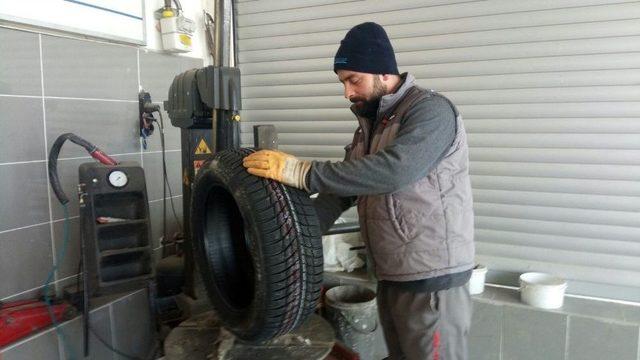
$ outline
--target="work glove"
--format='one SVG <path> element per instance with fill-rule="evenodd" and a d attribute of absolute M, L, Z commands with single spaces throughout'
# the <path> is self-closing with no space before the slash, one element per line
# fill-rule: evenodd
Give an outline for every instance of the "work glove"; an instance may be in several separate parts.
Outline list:
<path fill-rule="evenodd" d="M 243 160 L 243 166 L 247 168 L 247 171 L 253 175 L 267 178 L 275 180 L 290 186 L 309 191 L 306 181 L 306 177 L 311 167 L 311 162 L 299 160 L 294 156 L 283 152 L 271 150 L 261 150 L 246 156 Z"/>

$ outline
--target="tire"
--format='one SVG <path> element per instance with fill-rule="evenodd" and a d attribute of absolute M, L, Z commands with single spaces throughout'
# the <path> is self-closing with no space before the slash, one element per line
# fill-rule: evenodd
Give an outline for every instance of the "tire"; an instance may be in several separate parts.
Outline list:
<path fill-rule="evenodd" d="M 317 216 L 307 193 L 274 181 L 254 176 L 248 173 L 242 165 L 242 159 L 255 150 L 249 149 L 226 150 L 217 154 L 202 167 L 194 183 L 191 202 L 191 224 L 193 251 L 212 304 L 223 325 L 242 340 L 250 342 L 262 342 L 286 333 L 301 325 L 315 309 L 319 298 L 323 267 L 321 234 Z"/>

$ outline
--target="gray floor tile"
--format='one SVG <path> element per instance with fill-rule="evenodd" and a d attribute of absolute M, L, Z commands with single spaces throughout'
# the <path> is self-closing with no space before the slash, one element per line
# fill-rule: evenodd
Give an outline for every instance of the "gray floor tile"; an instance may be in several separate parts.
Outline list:
<path fill-rule="evenodd" d="M 0 141 L 0 163 L 40 160 L 44 160 L 46 156 L 44 145 L 44 128 L 43 121 L 42 100 L 38 98 L 6 97 L 0 96 L 0 133 L 2 133 L 2 141 Z"/>
<path fill-rule="evenodd" d="M 145 358 L 153 342 L 153 336 L 150 321 L 148 299 L 146 290 L 141 290 L 131 295 L 112 304 L 112 311 L 114 318 L 112 322 L 113 326 L 112 331 L 115 336 L 115 340 L 114 344 L 117 349 L 127 354 L 133 355 L 138 357 Z M 115 357 L 118 359 L 123 359 L 123 357 Z"/>
<path fill-rule="evenodd" d="M 69 237 L 65 253 L 65 256 L 61 264 L 58 264 L 58 278 L 61 279 L 74 275 L 78 273 L 78 265 L 81 258 L 80 230 L 79 225 L 79 218 L 74 218 L 69 220 Z M 64 244 L 64 232 L 65 220 L 54 222 L 54 235 L 56 251 L 61 251 Z"/>
<path fill-rule="evenodd" d="M 0 67 L 0 94 L 23 95 L 31 95 L 42 96 L 40 56 L 39 35 L 34 33 L 4 28 L 0 28 Z"/>
<path fill-rule="evenodd" d="M 147 183 L 147 191 L 149 200 L 155 200 L 162 199 L 163 193 L 162 153 L 144 153 L 144 163 L 145 175 Z M 181 152 L 176 151 L 166 153 L 167 172 L 172 193 L 174 196 L 182 194 L 181 169 Z M 170 196 L 167 188 L 167 197 Z"/>
<path fill-rule="evenodd" d="M 45 332 L 39 333 L 32 337 L 28 338 L 14 346 L 9 347 L 2 352 L 0 352 L 0 358 L 3 360 L 56 360 L 60 358 L 57 335 L 53 329 L 51 329 Z"/>
<path fill-rule="evenodd" d="M 59 333 L 52 329 L 46 331 L 24 339 L 20 342 L 9 346 L 0 351 L 0 358 L 4 360 L 9 359 L 44 359 L 58 359 L 58 348 L 61 359 L 83 359 L 83 345 L 82 316 L 77 316 L 73 319 L 60 324 Z M 128 294 L 115 294 L 107 296 L 103 296 L 92 299 L 92 308 L 90 318 L 90 323 L 92 330 L 90 334 L 89 355 L 86 359 L 115 359 L 118 357 L 96 337 L 98 336 L 105 342 L 111 346 L 113 341 L 111 330 L 111 309 L 110 304 L 130 295 Z"/>
<path fill-rule="evenodd" d="M 473 315 L 471 327 L 471 331 L 469 337 L 469 355 L 470 359 L 479 360 L 498 360 L 500 356 L 501 336 L 502 330 L 503 308 L 501 305 L 496 305 L 475 301 L 473 304 Z"/>
<path fill-rule="evenodd" d="M 38 287 L 24 292 L 16 293 L 7 297 L 1 298 L 3 297 L 0 297 L 0 301 L 4 301 L 8 302 L 13 301 L 26 300 L 36 298 L 40 296 L 41 292 L 41 287 Z"/>
<path fill-rule="evenodd" d="M 10 279 L 10 281 L 0 281 L 0 299 L 43 285 L 53 264 L 51 246 L 50 224 L 36 226 L 7 232 L 0 234 L 0 252 L 1 256 L 0 267 L 0 273 Z"/>
<path fill-rule="evenodd" d="M 565 351 L 567 324 L 567 316 L 562 314 L 535 310 L 520 306 L 505 305 L 504 310 L 503 335 L 503 360 L 561 360 L 565 358 Z"/>
<path fill-rule="evenodd" d="M 47 141 L 50 148 L 59 136 L 64 133 L 72 132 L 97 146 L 108 154 L 119 154 L 140 152 L 139 134 L 138 103 L 124 102 L 81 100 L 57 99 L 46 99 L 45 103 L 47 134 Z M 62 158 L 87 156 L 87 152 L 81 147 L 68 141 L 64 145 L 59 157 Z"/>
<path fill-rule="evenodd" d="M 137 48 L 124 46 L 43 35 L 42 40 L 44 88 L 45 96 L 105 99 L 137 100 L 138 86 L 137 61 Z"/>
<path fill-rule="evenodd" d="M 628 325 L 571 316 L 569 323 L 569 345 L 568 360 L 596 360 L 605 359 L 628 360 L 637 360 L 639 355 L 638 342 L 640 328 L 636 325 Z"/>
<path fill-rule="evenodd" d="M 64 278 L 63 278 L 57 281 L 56 284 L 56 291 L 62 291 L 66 289 L 68 289 L 73 292 L 80 291 L 80 290 L 82 286 L 82 277 L 80 276 L 72 276 Z"/>
<path fill-rule="evenodd" d="M 582 315 L 612 320 L 617 320 L 623 322 L 634 323 L 640 325 L 640 307 L 636 305 L 637 306 L 601 301 L 594 301 L 586 299 L 567 297 L 564 302 L 563 311 L 571 315 L 572 314 Z"/>
<path fill-rule="evenodd" d="M 8 297 L 4 298 L 0 298 L 1 301 L 10 301 L 27 300 L 42 297 L 42 284 L 37 284 L 35 288 L 24 292 L 17 293 Z M 68 278 L 59 280 L 52 284 L 50 286 L 53 292 L 54 286 L 56 291 L 58 291 L 70 286 L 72 286 L 75 290 L 77 282 L 75 275 Z M 49 272 L 47 269 L 47 276 Z"/>
<path fill-rule="evenodd" d="M 0 209 L 0 231 L 8 230 L 44 222 L 49 220 L 49 206 L 47 196 L 47 190 L 48 182 L 45 162 L 40 162 L 36 163 L 29 163 L 5 165 L 0 165 Z"/>
<path fill-rule="evenodd" d="M 90 326 L 92 330 L 90 331 L 89 354 L 88 358 L 98 360 L 112 360 L 115 354 L 101 342 L 98 339 L 93 332 L 97 333 L 100 338 L 109 344 L 112 340 L 111 334 L 109 305 L 91 312 L 90 317 Z M 81 316 L 74 319 L 62 325 L 62 329 L 67 339 L 67 348 L 62 349 L 66 359 L 82 359 L 84 354 L 83 333 L 83 321 Z"/>

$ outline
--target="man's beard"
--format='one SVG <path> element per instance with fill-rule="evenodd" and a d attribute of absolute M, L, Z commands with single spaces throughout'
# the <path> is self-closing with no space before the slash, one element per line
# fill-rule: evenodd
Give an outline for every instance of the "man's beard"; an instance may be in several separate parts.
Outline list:
<path fill-rule="evenodd" d="M 387 88 L 381 81 L 377 75 L 374 75 L 373 85 L 373 89 L 371 95 L 367 99 L 359 97 L 353 98 L 351 100 L 352 103 L 356 104 L 356 109 L 360 115 L 370 119 L 375 120 L 377 115 L 377 110 L 378 110 L 381 97 L 387 94 Z"/>

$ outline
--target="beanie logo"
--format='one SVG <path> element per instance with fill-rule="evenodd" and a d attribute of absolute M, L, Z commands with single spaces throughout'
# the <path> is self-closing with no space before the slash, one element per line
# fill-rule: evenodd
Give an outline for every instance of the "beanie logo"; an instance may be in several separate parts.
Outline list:
<path fill-rule="evenodd" d="M 347 58 L 343 57 L 338 57 L 340 58 L 336 57 L 334 61 L 334 65 L 337 64 L 347 64 Z"/>

